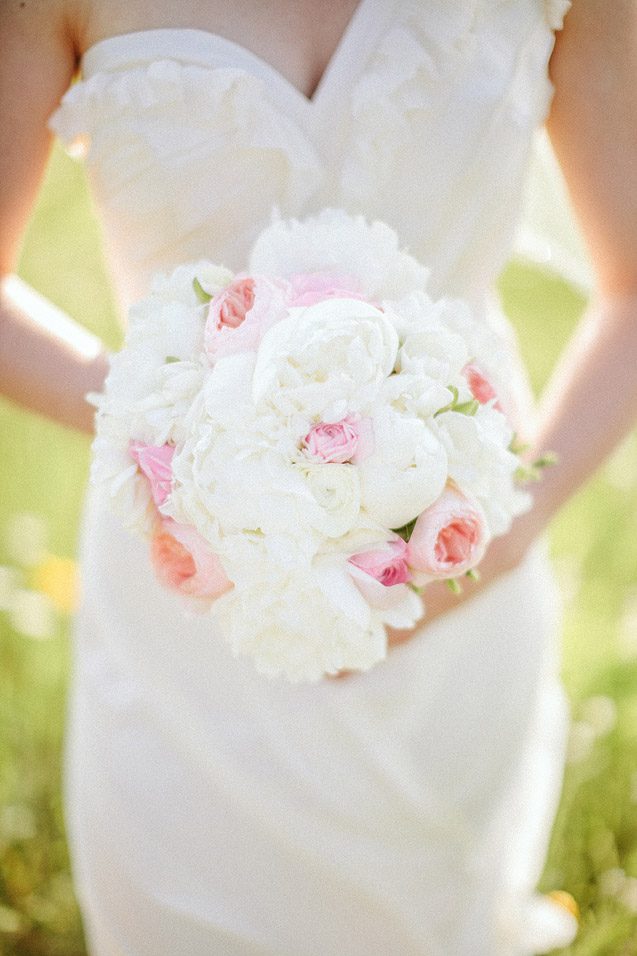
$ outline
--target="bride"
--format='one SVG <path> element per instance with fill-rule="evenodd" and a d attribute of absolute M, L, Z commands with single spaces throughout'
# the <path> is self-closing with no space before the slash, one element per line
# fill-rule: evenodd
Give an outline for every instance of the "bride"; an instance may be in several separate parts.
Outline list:
<path fill-rule="evenodd" d="M 52 130 L 85 158 L 123 311 L 157 271 L 200 256 L 241 269 L 252 241 L 276 207 L 283 216 L 305 216 L 329 204 L 387 221 L 430 270 L 432 292 L 466 297 L 488 322 L 500 322 L 490 291 L 509 253 L 534 133 L 545 119 L 588 240 L 599 291 L 560 364 L 531 431 L 536 450 L 554 449 L 560 460 L 534 492 L 535 506 L 486 555 L 481 582 L 458 599 L 443 588 L 427 590 L 427 619 L 414 632 L 391 632 L 388 659 L 369 672 L 297 687 L 266 681 L 199 621 L 187 620 L 152 578 L 144 547 L 119 526 L 94 490 L 86 497 L 82 541 L 83 596 L 75 627 L 75 659 L 67 743 L 66 810 L 76 886 L 93 956 L 388 956 L 524 956 L 569 943 L 576 927 L 570 914 L 536 892 L 560 789 L 568 715 L 558 672 L 557 600 L 540 539 L 552 517 L 632 426 L 637 408 L 637 140 L 635 136 L 637 16 L 632 0 L 587 0 L 549 0 L 186 0 L 178 5 L 158 0 L 3 0 L 0 115 L 5 133 L 0 161 L 1 269 L 10 278 L 48 155 Z M 0 370 L 5 395 L 77 429 L 92 431 L 92 410 L 83 397 L 103 384 L 108 357 L 83 358 L 35 322 L 7 280 L 2 303 Z M 517 385 L 520 410 L 528 397 L 522 368 Z M 519 427 L 531 429 L 528 413 L 520 411 Z"/>

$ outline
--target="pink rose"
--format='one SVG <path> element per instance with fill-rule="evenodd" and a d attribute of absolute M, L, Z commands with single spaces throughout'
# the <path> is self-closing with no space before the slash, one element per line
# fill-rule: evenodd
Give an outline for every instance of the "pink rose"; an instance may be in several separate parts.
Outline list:
<path fill-rule="evenodd" d="M 428 578 L 448 578 L 463 574 L 477 565 L 482 558 L 488 542 L 488 534 L 484 513 L 477 503 L 471 501 L 455 488 L 448 485 L 439 498 L 418 517 L 407 547 L 406 559 L 416 581 Z"/>
<path fill-rule="evenodd" d="M 405 583 L 411 580 L 411 575 L 406 559 L 407 545 L 401 538 L 389 542 L 383 547 L 353 555 L 348 560 L 359 569 L 365 572 L 386 587 L 390 587 L 399 584 Z"/>
<path fill-rule="evenodd" d="M 228 355 L 243 352 L 256 351 L 261 340 L 268 328 L 285 316 L 290 292 L 288 283 L 283 279 L 260 276 L 250 277 L 236 277 L 233 282 L 211 300 L 204 330 L 204 349 L 211 362 Z"/>
<path fill-rule="evenodd" d="M 139 442 L 132 441 L 129 445 L 129 452 L 141 471 L 148 480 L 153 500 L 158 507 L 164 503 L 171 492 L 172 478 L 172 471 L 171 464 L 175 451 L 174 446 L 167 444 L 160 446 L 152 446 Z"/>
<path fill-rule="evenodd" d="M 479 367 L 473 363 L 469 363 L 463 368 L 462 372 L 466 379 L 473 397 L 481 404 L 485 404 L 493 399 L 497 399 L 497 394 L 491 383 L 485 376 Z M 499 401 L 496 401 L 494 406 L 498 411 L 502 411 Z"/>
<path fill-rule="evenodd" d="M 151 540 L 151 559 L 158 578 L 162 584 L 183 594 L 198 597 L 217 598 L 234 587 L 233 583 L 227 577 L 218 557 L 211 552 L 206 542 L 193 528 L 179 524 L 171 519 L 162 518 Z"/>
<path fill-rule="evenodd" d="M 313 426 L 304 439 L 307 455 L 317 460 L 323 462 L 341 463 L 361 461 L 373 451 L 373 436 L 371 419 L 365 419 L 355 415 L 350 415 L 340 421 L 333 423 L 320 422 Z"/>
<path fill-rule="evenodd" d="M 326 273 L 295 274 L 289 277 L 292 298 L 288 304 L 292 307 L 302 307 L 312 305 L 330 298 L 346 298 L 364 301 L 359 282 L 354 276 L 337 276 Z"/>
<path fill-rule="evenodd" d="M 244 321 L 248 312 L 252 309 L 255 297 L 254 293 L 255 281 L 252 277 L 237 278 L 232 282 L 221 292 L 213 298 L 209 311 L 209 319 L 211 315 L 217 328 L 224 327 L 237 328 Z"/>

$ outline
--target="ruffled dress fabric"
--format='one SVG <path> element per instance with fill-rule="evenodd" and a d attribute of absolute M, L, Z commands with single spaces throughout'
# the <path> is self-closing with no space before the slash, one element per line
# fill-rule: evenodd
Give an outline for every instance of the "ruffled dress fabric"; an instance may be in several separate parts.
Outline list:
<path fill-rule="evenodd" d="M 559 677 L 559 604 L 551 569 L 541 548 L 473 600 L 430 625 L 367 674 L 302 687 L 266 680 L 231 653 L 207 620 L 185 618 L 178 600 L 154 582 L 145 545 L 123 530 L 94 490 L 87 497 L 82 538 L 83 596 L 76 623 L 75 664 L 68 738 L 67 815 L 75 877 L 94 956 L 248 956 L 253 953 L 275 956 L 530 956 L 570 942 L 575 928 L 572 916 L 536 892 L 560 791 L 569 712 Z M 532 139 L 551 102 L 547 63 L 567 3 L 532 0 L 363 0 L 311 101 L 254 53 L 208 32 L 188 29 L 151 30 L 110 38 L 90 48 L 83 61 L 83 78 L 68 91 L 50 124 L 71 150 L 83 153 L 104 229 L 108 259 L 123 306 L 145 292 L 152 273 L 202 256 L 240 270 L 256 233 L 276 215 L 304 217 L 329 204 L 388 221 L 403 244 L 430 268 L 433 293 L 465 296 L 490 321 L 504 322 L 491 303 L 493 282 L 510 251 Z M 522 365 L 518 389 L 527 393 Z"/>

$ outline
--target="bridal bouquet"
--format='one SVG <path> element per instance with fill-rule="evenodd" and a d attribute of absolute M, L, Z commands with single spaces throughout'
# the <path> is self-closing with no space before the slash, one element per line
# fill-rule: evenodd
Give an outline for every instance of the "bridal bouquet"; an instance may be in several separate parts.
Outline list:
<path fill-rule="evenodd" d="M 490 539 L 507 531 L 513 517 L 529 505 L 515 478 L 520 465 L 506 413 L 507 352 L 498 336 L 474 318 L 465 302 L 428 297 L 426 269 L 399 248 L 396 234 L 388 226 L 328 209 L 312 220 L 273 223 L 256 241 L 246 271 L 236 275 L 204 260 L 155 279 L 150 295 L 132 308 L 125 348 L 113 358 L 104 394 L 99 397 L 91 481 L 102 485 L 126 523 L 148 538 L 152 563 L 159 580 L 204 613 L 213 613 L 236 654 L 250 655 L 260 672 L 311 681 L 343 669 L 367 669 L 386 655 L 386 626 L 412 627 L 424 611 L 420 591 L 436 578 L 454 582 L 477 567 Z"/>

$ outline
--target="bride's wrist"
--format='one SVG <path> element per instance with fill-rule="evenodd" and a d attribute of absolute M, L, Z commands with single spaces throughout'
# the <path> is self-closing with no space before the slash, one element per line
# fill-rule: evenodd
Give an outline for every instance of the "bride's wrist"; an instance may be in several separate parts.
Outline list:
<path fill-rule="evenodd" d="M 102 392 L 106 376 L 109 369 L 109 352 L 101 351 L 98 355 L 86 362 L 80 375 L 79 388 L 81 400 L 77 413 L 76 426 L 82 431 L 90 435 L 94 434 L 95 405 L 90 401 L 90 396 Z"/>

